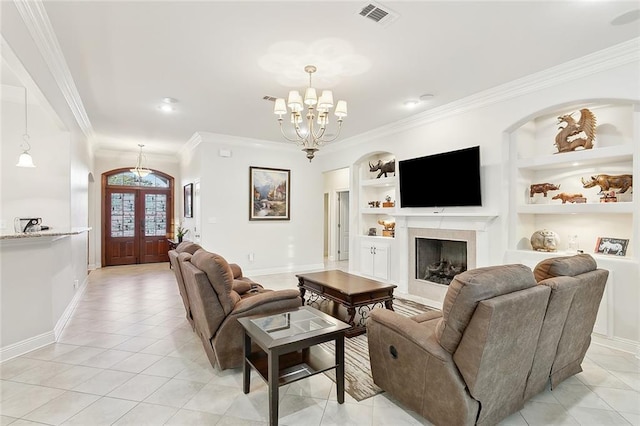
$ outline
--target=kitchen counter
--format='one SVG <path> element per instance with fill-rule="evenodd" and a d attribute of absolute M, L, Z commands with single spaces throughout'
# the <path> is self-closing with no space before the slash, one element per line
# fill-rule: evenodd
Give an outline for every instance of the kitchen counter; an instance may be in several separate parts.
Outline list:
<path fill-rule="evenodd" d="M 52 240 L 73 235 L 77 235 L 91 230 L 91 227 L 77 227 L 79 228 L 63 229 L 51 229 L 43 231 L 22 233 L 0 234 L 0 241 L 22 240 L 41 239 L 50 239 Z"/>

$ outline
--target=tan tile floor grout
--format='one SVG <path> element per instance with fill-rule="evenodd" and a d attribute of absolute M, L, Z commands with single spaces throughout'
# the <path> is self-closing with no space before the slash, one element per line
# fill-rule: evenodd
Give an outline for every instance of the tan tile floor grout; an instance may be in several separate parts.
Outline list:
<path fill-rule="evenodd" d="M 186 320 L 173 273 L 166 263 L 103 268 L 92 272 L 80 302 L 57 342 L 0 364 L 0 425 L 84 425 L 267 425 L 267 395 L 265 383 L 254 374 L 250 394 L 242 394 L 241 369 L 220 371 L 211 367 L 199 341 Z M 583 364 L 584 371 L 561 384 L 557 389 L 540 394 L 527 403 L 524 409 L 504 420 L 502 425 L 640 425 L 640 362 L 633 355 L 593 344 Z M 421 417 L 404 409 L 384 393 L 358 403 L 347 395 L 345 404 L 337 404 L 333 382 L 321 374 L 280 389 L 280 425 L 417 425 L 429 423 Z M 269 289 L 294 288 L 298 282 L 293 273 L 251 277 Z M 327 269 L 346 269 L 346 262 L 326 264 Z"/>

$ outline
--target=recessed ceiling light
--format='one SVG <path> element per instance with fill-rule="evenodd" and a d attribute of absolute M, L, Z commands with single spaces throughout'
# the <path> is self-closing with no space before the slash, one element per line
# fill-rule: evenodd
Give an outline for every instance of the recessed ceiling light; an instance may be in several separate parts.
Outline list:
<path fill-rule="evenodd" d="M 169 97 L 165 97 L 163 98 L 162 99 L 162 103 L 157 108 L 164 112 L 169 113 L 175 111 L 175 106 L 172 104 L 176 104 L 178 101 L 177 99 Z"/>
<path fill-rule="evenodd" d="M 408 100 L 404 102 L 404 106 L 409 107 L 407 108 L 412 108 L 418 105 L 419 103 L 419 101 L 417 100 Z"/>
<path fill-rule="evenodd" d="M 640 20 L 640 9 L 634 9 L 620 15 L 611 21 L 611 25 L 616 26 L 629 24 L 634 22 Z"/>

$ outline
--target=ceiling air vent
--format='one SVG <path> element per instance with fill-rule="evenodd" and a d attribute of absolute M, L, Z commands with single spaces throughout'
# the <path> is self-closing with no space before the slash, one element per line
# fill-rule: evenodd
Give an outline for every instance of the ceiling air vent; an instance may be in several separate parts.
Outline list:
<path fill-rule="evenodd" d="M 266 95 L 263 97 L 263 101 L 264 100 L 275 102 L 276 98 L 268 95 Z"/>
<path fill-rule="evenodd" d="M 397 19 L 399 15 L 388 8 L 376 3 L 370 2 L 359 11 L 359 15 L 369 19 L 381 25 L 385 26 L 389 24 Z"/>

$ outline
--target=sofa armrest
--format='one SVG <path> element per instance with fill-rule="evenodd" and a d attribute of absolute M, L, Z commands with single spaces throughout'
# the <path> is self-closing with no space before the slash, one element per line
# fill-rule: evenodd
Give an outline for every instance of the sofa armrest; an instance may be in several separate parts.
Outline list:
<path fill-rule="evenodd" d="M 435 330 L 435 324 L 440 317 L 440 315 L 433 314 L 433 327 L 426 325 L 429 321 L 416 322 L 414 319 L 407 317 L 393 311 L 381 308 L 376 308 L 371 312 L 370 317 L 367 323 L 367 328 L 373 326 L 372 321 L 391 330 L 407 340 L 415 344 L 443 362 L 447 362 L 452 357 L 446 350 L 440 346 L 429 331 L 428 329 Z"/>
<path fill-rule="evenodd" d="M 299 291 L 296 289 L 289 289 L 285 290 L 266 291 L 241 300 L 236 305 L 232 312 L 232 315 L 239 316 L 245 316 L 242 314 L 252 314 L 252 311 L 263 305 L 298 298 L 300 306 L 302 305 L 302 300 Z"/>
<path fill-rule="evenodd" d="M 444 425 L 474 425 L 477 418 L 479 404 L 469 395 L 466 385 L 455 364 L 452 355 L 440 346 L 435 334 L 436 326 L 440 320 L 436 317 L 431 320 L 418 322 L 413 318 L 405 317 L 398 313 L 377 307 L 371 313 L 367 323 L 367 331 L 371 370 L 374 383 L 406 407 L 424 416 L 433 424 Z"/>
<path fill-rule="evenodd" d="M 229 265 L 232 271 L 234 280 L 235 279 L 239 279 L 242 278 L 243 275 L 241 267 L 237 264 L 233 263 L 230 263 Z"/>
<path fill-rule="evenodd" d="M 409 318 L 418 323 L 421 323 L 434 320 L 434 319 L 438 319 L 442 318 L 443 314 L 442 311 L 435 310 L 429 311 L 415 315 Z"/>

